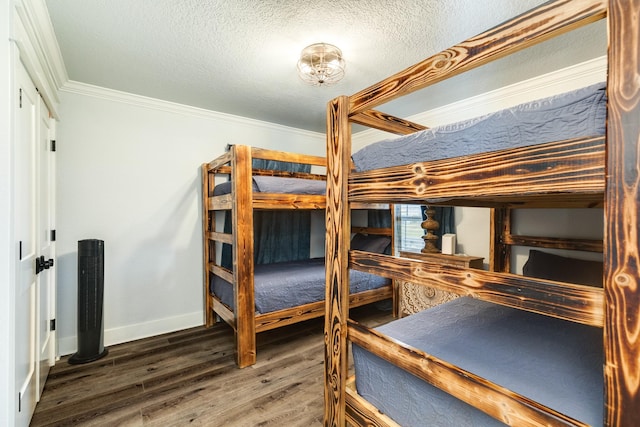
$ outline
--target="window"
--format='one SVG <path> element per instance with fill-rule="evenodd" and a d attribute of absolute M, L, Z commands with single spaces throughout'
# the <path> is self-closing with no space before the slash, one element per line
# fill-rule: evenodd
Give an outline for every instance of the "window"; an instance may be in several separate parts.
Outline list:
<path fill-rule="evenodd" d="M 396 228 L 395 232 L 396 236 L 396 250 L 419 252 L 424 246 L 424 241 L 422 238 L 424 231 L 421 227 L 422 217 L 422 205 L 413 205 L 399 204 L 395 206 Z"/>

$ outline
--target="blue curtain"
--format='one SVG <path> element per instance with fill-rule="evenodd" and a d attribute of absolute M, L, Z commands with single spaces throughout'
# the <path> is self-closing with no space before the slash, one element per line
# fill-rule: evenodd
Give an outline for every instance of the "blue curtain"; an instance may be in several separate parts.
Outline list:
<path fill-rule="evenodd" d="M 254 211 L 254 263 L 259 264 L 264 264 L 305 259 L 310 258 L 310 238 L 311 216 L 310 211 L 304 210 L 281 210 L 279 211 Z M 253 159 L 253 168 L 294 172 L 310 172 L 312 166 L 294 163 L 257 159 Z M 232 263 L 232 249 L 230 245 L 223 244 L 221 266 L 231 269 Z M 232 229 L 231 212 L 227 211 L 225 215 L 224 233 L 231 233 Z"/>
<path fill-rule="evenodd" d="M 310 211 L 264 211 L 254 212 L 254 263 L 259 264 L 265 264 L 306 259 L 310 258 Z"/>
<path fill-rule="evenodd" d="M 367 223 L 369 227 L 378 228 L 391 228 L 391 213 L 390 209 L 369 209 L 368 214 Z M 391 246 L 390 244 L 384 252 L 384 254 L 391 255 Z"/>
<path fill-rule="evenodd" d="M 376 228 L 386 228 L 391 227 L 391 213 L 389 209 L 379 209 L 381 210 L 373 209 L 369 209 L 368 212 L 368 226 Z"/>
<path fill-rule="evenodd" d="M 455 227 L 454 208 L 446 206 L 431 206 L 431 209 L 435 210 L 435 219 L 439 224 L 439 229 L 434 233 L 438 235 L 438 240 L 436 242 L 436 247 L 441 249 L 441 235 L 449 233 L 455 233 Z M 426 218 L 426 213 L 425 213 L 427 206 L 421 206 L 423 220 L 427 219 Z"/>

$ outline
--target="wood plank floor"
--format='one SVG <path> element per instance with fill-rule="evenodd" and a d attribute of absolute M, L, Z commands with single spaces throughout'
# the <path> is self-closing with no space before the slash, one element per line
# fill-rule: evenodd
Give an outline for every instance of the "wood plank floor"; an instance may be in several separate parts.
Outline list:
<path fill-rule="evenodd" d="M 108 357 L 83 365 L 69 365 L 65 356 L 52 368 L 30 426 L 185 426 L 310 426 L 322 424 L 323 406 L 323 319 L 317 319 L 258 334 L 258 360 L 254 366 L 243 369 L 235 368 L 233 347 L 233 331 L 224 323 L 209 329 L 200 327 L 109 347 Z M 391 313 L 372 306 L 353 309 L 352 317 L 371 326 L 391 321 Z"/>

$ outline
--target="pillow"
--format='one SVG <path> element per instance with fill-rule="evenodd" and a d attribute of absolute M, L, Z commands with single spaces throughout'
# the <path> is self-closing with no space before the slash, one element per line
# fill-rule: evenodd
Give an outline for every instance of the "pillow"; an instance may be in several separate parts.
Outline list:
<path fill-rule="evenodd" d="M 351 241 L 351 249 L 377 253 L 385 253 L 386 248 L 390 246 L 391 242 L 391 238 L 389 236 L 371 235 L 366 235 L 358 233 L 354 235 Z"/>
<path fill-rule="evenodd" d="M 530 250 L 528 259 L 523 268 L 523 274 L 526 276 L 550 280 L 581 284 L 602 287 L 603 285 L 603 263 L 599 261 L 593 261 L 571 258 L 540 251 L 536 250 Z"/>

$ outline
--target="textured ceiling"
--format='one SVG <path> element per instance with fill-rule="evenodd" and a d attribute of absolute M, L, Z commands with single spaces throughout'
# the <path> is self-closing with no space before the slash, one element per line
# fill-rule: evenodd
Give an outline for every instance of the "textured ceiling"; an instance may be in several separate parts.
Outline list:
<path fill-rule="evenodd" d="M 354 93 L 437 52 L 544 2 L 539 0 L 318 0 L 311 2 L 296 0 L 47 0 L 46 2 L 70 80 L 192 106 L 320 132 L 325 130 L 326 103 L 335 96 Z M 453 83 L 436 85 L 431 91 L 391 103 L 382 111 L 407 116 L 475 94 L 606 54 L 605 23 L 597 23 L 561 40 L 545 43 L 513 58 L 454 79 Z M 306 45 L 326 41 L 341 48 L 346 61 L 346 77 L 331 88 L 305 85 L 296 75 L 296 63 L 300 52 Z M 484 75 L 494 76 L 490 82 L 479 80 Z"/>

